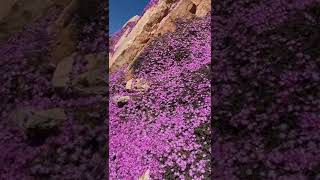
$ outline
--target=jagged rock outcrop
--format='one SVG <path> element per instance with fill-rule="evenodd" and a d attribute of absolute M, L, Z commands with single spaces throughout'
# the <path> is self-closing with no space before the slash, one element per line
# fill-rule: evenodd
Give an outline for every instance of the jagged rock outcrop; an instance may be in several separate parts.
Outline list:
<path fill-rule="evenodd" d="M 123 43 L 129 33 L 131 32 L 132 28 L 127 26 L 131 26 L 129 25 L 132 24 L 136 24 L 140 18 L 141 17 L 137 15 L 135 16 L 134 16 L 126 22 L 124 26 L 122 27 L 126 29 L 125 30 L 118 41 L 117 42 L 114 47 L 116 50 L 119 46 L 119 45 Z M 125 27 L 129 27 L 127 28 Z"/>
<path fill-rule="evenodd" d="M 177 19 L 181 18 L 185 19 L 189 19 L 193 17 L 201 17 L 205 16 L 210 12 L 211 6 L 211 0 L 160 0 L 156 5 L 148 9 L 138 21 L 130 33 L 123 33 L 115 48 L 113 53 L 109 54 L 109 68 L 110 72 L 112 72 L 126 64 L 130 65 L 149 42 L 156 37 L 171 31 L 175 31 L 175 23 Z"/>

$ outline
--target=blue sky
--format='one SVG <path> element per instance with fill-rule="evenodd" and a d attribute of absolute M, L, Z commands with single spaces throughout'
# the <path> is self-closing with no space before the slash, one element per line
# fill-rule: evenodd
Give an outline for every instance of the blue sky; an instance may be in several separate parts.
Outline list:
<path fill-rule="evenodd" d="M 121 28 L 129 19 L 135 15 L 140 15 L 147 4 L 149 0 L 109 0 L 109 34 L 111 34 L 115 32 Z"/>

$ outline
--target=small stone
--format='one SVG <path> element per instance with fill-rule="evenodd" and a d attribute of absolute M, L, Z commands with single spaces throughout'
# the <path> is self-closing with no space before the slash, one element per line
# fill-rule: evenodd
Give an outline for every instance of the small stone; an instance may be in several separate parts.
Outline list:
<path fill-rule="evenodd" d="M 113 98 L 116 103 L 118 107 L 122 107 L 127 104 L 130 99 L 130 96 L 116 96 Z"/>
<path fill-rule="evenodd" d="M 131 90 L 132 89 L 133 79 L 129 79 L 131 80 L 127 81 L 126 86 L 125 85 L 126 90 Z"/>
<path fill-rule="evenodd" d="M 127 81 L 126 85 L 125 89 L 126 87 L 126 90 L 131 91 L 129 90 L 136 91 L 147 91 L 150 87 L 146 81 L 140 78 L 141 79 L 131 79 L 128 81 Z"/>

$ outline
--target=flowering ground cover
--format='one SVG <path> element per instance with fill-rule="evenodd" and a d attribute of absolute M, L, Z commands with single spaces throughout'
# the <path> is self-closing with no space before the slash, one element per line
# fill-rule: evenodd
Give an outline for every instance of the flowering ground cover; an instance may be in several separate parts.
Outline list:
<path fill-rule="evenodd" d="M 11 36 L 8 41 L 1 42 L 0 49 L 0 70 L 1 74 L 0 79 L 1 84 L 0 93 L 1 100 L 0 105 L 0 179 L 26 180 L 31 179 L 107 179 L 106 166 L 107 142 L 106 135 L 106 101 L 103 95 L 92 94 L 84 96 L 74 91 L 71 84 L 64 88 L 57 90 L 52 85 L 51 80 L 56 67 L 50 61 L 50 50 L 56 39 L 57 34 L 50 34 L 47 30 L 54 22 L 61 12 L 59 8 L 51 8 L 45 17 L 41 17 L 18 33 Z M 75 51 L 79 54 L 98 53 L 106 50 L 105 41 L 102 37 L 105 32 L 105 24 L 100 18 L 104 10 L 105 5 L 100 2 L 94 6 L 91 0 L 89 5 L 85 4 L 85 15 L 81 14 L 81 6 L 74 15 L 72 22 L 79 26 L 75 43 L 79 45 Z M 33 118 L 33 113 L 25 113 L 34 108 L 36 112 L 42 112 L 51 109 L 53 119 L 60 115 L 63 120 L 62 122 L 47 120 Z M 71 74 L 71 79 L 81 73 L 85 65 L 81 63 L 83 59 L 76 57 Z M 94 12 L 93 16 L 89 17 L 88 8 Z M 25 119 L 21 118 L 22 115 L 27 115 Z M 89 19 L 84 20 L 84 16 Z M 18 116 L 13 119 L 13 115 Z"/>
<path fill-rule="evenodd" d="M 146 91 L 130 92 L 125 89 L 126 82 L 122 80 L 125 74 L 122 69 L 110 75 L 109 131 L 109 170 L 111 179 L 136 179 L 149 169 L 152 179 L 210 179 L 210 146 L 211 142 L 210 115 L 210 74 L 211 47 L 210 17 L 200 19 L 194 19 L 190 21 L 180 21 L 176 32 L 167 34 L 152 41 L 133 65 L 134 78 L 144 79 L 151 87 Z M 127 104 L 119 106 L 112 98 L 117 95 L 129 96 L 130 100 Z"/>
<path fill-rule="evenodd" d="M 212 154 L 213 160 L 213 179 L 279 179 L 283 180 L 290 179 L 319 179 L 320 137 L 319 127 L 320 113 L 319 79 L 320 75 L 319 46 L 320 5 L 318 0 L 276 0 L 260 1 L 250 0 L 248 1 L 220 1 L 213 4 L 213 35 L 212 88 L 213 94 L 212 98 L 213 132 Z"/>

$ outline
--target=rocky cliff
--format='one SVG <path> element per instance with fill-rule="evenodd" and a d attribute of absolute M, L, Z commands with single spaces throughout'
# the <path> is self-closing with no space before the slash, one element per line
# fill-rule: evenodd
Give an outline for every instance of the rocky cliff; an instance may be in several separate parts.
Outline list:
<path fill-rule="evenodd" d="M 115 46 L 113 46 L 109 55 L 109 68 L 111 72 L 125 65 L 129 65 L 130 70 L 132 64 L 138 56 L 149 43 L 150 42 L 157 37 L 163 35 L 168 32 L 173 32 L 176 28 L 175 22 L 179 19 L 190 19 L 194 17 L 203 17 L 207 15 L 210 11 L 211 7 L 211 0 L 161 0 L 157 1 L 152 1 L 149 3 L 153 2 L 152 6 L 148 7 L 140 18 L 134 17 L 127 22 L 136 22 L 132 25 L 129 32 L 128 25 L 124 26 L 120 35 L 113 36 Z"/>
<path fill-rule="evenodd" d="M 211 45 L 210 0 L 151 0 L 140 17 L 134 17 L 117 33 L 109 40 L 114 44 L 111 48 L 109 62 L 109 85 L 110 89 L 109 112 L 109 165 L 110 179 L 211 179 L 210 148 L 211 143 L 210 114 L 210 77 Z"/>

